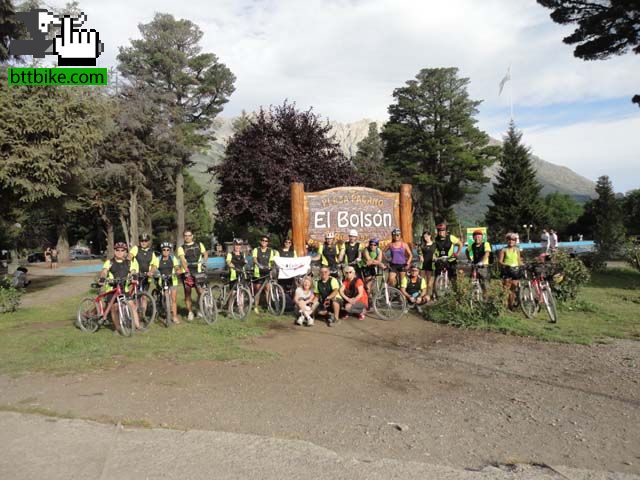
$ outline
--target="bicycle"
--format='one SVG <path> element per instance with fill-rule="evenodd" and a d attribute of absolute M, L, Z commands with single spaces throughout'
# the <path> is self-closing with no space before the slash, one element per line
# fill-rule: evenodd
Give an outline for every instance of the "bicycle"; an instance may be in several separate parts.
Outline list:
<path fill-rule="evenodd" d="M 373 309 L 380 319 L 385 320 L 398 320 L 407 310 L 407 306 L 406 299 L 399 289 L 388 284 L 388 269 L 383 267 L 382 269 L 377 269 L 376 273 L 376 277 L 372 285 L 372 289 L 371 302 Z"/>
<path fill-rule="evenodd" d="M 543 304 L 549 317 L 550 323 L 557 323 L 557 311 L 555 299 L 550 286 L 545 277 L 544 266 L 540 265 L 526 265 L 524 272 L 524 277 L 521 281 L 519 295 L 520 305 L 522 310 L 526 317 L 530 319 L 536 316 L 540 309 Z M 533 275 L 529 279 L 529 273 Z"/>
<path fill-rule="evenodd" d="M 159 280 L 159 285 L 153 290 L 153 294 L 158 304 L 160 305 L 161 317 L 163 317 L 163 323 L 168 329 L 173 323 L 172 303 L 173 303 L 171 288 L 172 284 L 172 275 L 161 274 L 158 270 L 154 275 L 155 278 Z"/>
<path fill-rule="evenodd" d="M 202 290 L 199 300 L 199 311 L 207 324 L 212 325 L 217 321 L 218 311 L 217 305 L 213 295 L 212 288 L 209 286 L 206 266 L 204 266 L 204 271 L 193 274 L 197 289 Z"/>
<path fill-rule="evenodd" d="M 435 261 L 436 273 L 434 289 L 435 297 L 437 298 L 441 298 L 450 293 L 451 289 L 451 284 L 449 278 L 448 268 L 449 260 L 449 256 L 444 256 L 436 257 Z"/>
<path fill-rule="evenodd" d="M 267 307 L 269 312 L 274 315 L 282 315 L 286 305 L 285 293 L 283 288 L 274 277 L 275 269 L 266 275 L 252 280 L 251 284 L 252 302 L 255 302 L 255 298 L 260 296 L 263 291 L 268 290 L 265 294 L 267 301 Z M 255 294 L 255 284 L 261 282 L 263 283 Z"/>
<path fill-rule="evenodd" d="M 471 264 L 471 287 L 470 302 L 472 306 L 477 303 L 479 303 L 484 300 L 481 277 L 479 274 L 479 269 L 487 267 L 484 265 Z"/>
<path fill-rule="evenodd" d="M 115 287 L 115 289 L 110 291 L 101 293 L 94 297 L 86 297 L 82 299 L 78 307 L 77 316 L 77 325 L 83 332 L 90 333 L 96 332 L 100 326 L 104 326 L 111 323 L 110 315 L 111 309 L 115 303 L 117 303 L 118 313 L 118 321 L 121 333 L 125 336 L 132 336 L 134 331 L 133 314 L 123 287 L 127 279 L 121 279 L 117 280 L 107 280 L 107 284 Z M 103 285 L 99 283 L 91 283 L 92 288 L 99 288 Z M 111 297 L 105 308 L 103 300 L 111 294 Z"/>
<path fill-rule="evenodd" d="M 250 313 L 253 301 L 251 291 L 246 287 L 248 275 L 244 269 L 237 271 L 237 279 L 231 288 L 232 282 L 223 283 L 223 286 L 215 285 L 211 287 L 211 292 L 212 298 L 216 304 L 217 311 L 222 311 L 226 308 L 229 316 L 237 320 L 245 320 Z"/>
<path fill-rule="evenodd" d="M 133 275 L 130 283 L 131 285 L 127 296 L 134 301 L 138 315 L 139 323 L 142 330 L 147 330 L 155 320 L 157 312 L 157 308 L 155 300 L 147 291 L 139 289 L 141 283 L 137 275 Z M 142 301 L 144 299 L 147 301 Z"/>

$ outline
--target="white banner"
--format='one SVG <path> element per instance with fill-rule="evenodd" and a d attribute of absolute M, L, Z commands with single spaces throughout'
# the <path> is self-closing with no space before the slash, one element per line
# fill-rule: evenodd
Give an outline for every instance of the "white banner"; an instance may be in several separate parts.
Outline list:
<path fill-rule="evenodd" d="M 311 256 L 306 256 L 304 257 L 293 258 L 285 257 L 275 257 L 274 260 L 278 268 L 278 279 L 289 279 L 297 276 L 306 275 L 310 269 Z"/>

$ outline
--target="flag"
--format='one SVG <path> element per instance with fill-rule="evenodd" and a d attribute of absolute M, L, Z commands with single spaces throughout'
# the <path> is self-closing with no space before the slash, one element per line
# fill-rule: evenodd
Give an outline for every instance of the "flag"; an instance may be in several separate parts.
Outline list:
<path fill-rule="evenodd" d="M 294 258 L 286 257 L 275 257 L 274 261 L 278 268 L 278 279 L 287 279 L 307 274 L 310 268 L 311 256 L 306 256 L 304 257 L 298 257 Z"/>
<path fill-rule="evenodd" d="M 511 66 L 509 66 L 506 74 L 500 82 L 499 85 L 499 94 L 500 96 L 502 92 L 505 84 L 506 84 L 507 81 L 511 80 L 510 67 Z"/>

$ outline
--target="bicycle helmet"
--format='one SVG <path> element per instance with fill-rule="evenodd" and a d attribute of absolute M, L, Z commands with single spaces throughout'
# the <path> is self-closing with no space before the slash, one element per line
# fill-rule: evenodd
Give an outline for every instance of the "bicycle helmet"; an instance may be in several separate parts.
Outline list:
<path fill-rule="evenodd" d="M 440 231 L 442 230 L 446 230 L 447 226 L 446 223 L 440 223 L 436 225 L 436 230 Z"/>
<path fill-rule="evenodd" d="M 369 241 L 370 244 L 375 244 L 376 246 L 379 245 L 379 239 L 377 238 L 371 238 Z"/>
<path fill-rule="evenodd" d="M 172 249 L 173 247 L 172 243 L 167 241 L 163 242 L 162 242 L 160 246 L 161 249 L 166 248 Z"/>
<path fill-rule="evenodd" d="M 139 236 L 139 241 L 148 241 L 150 240 L 150 236 L 149 234 L 145 232 L 146 233 L 141 233 Z"/>
<path fill-rule="evenodd" d="M 482 231 L 480 230 L 475 230 L 473 233 L 474 238 L 477 235 L 483 236 L 484 235 Z"/>
<path fill-rule="evenodd" d="M 329 232 L 325 234 L 325 239 L 333 239 L 335 238 L 335 234 L 333 232 Z"/>
<path fill-rule="evenodd" d="M 401 235 L 401 230 L 398 228 L 394 228 L 391 233 L 393 235 L 399 235 L 397 236 Z"/>
<path fill-rule="evenodd" d="M 126 243 L 122 242 L 116 242 L 114 245 L 114 250 L 121 249 L 125 249 L 123 250 L 128 251 L 128 247 Z"/>
<path fill-rule="evenodd" d="M 353 237 L 357 237 L 358 235 L 358 234 L 357 230 L 353 229 L 352 229 L 348 231 L 348 236 Z"/>
<path fill-rule="evenodd" d="M 233 240 L 233 244 L 236 245 L 243 245 L 243 240 L 239 238 L 234 238 Z"/>

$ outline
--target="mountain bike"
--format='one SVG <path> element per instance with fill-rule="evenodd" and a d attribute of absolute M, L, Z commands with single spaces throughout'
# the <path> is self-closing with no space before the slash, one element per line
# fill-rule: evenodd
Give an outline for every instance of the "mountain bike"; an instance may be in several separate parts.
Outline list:
<path fill-rule="evenodd" d="M 406 298 L 399 289 L 388 284 L 388 269 L 384 267 L 376 271 L 376 278 L 372 284 L 372 293 L 370 300 L 373 309 L 380 319 L 385 320 L 398 320 L 407 310 Z"/>
<path fill-rule="evenodd" d="M 159 281 L 155 289 L 154 287 L 153 293 L 157 306 L 159 306 L 160 316 L 165 327 L 170 327 L 173 323 L 173 318 L 172 307 L 173 301 L 171 288 L 173 275 L 168 275 L 162 274 L 157 270 L 153 276 Z"/>
<path fill-rule="evenodd" d="M 274 315 L 282 315 L 286 305 L 286 299 L 284 290 L 274 277 L 278 278 L 273 269 L 268 275 L 251 280 L 252 302 L 255 302 L 255 298 L 260 296 L 264 290 L 267 303 L 267 307 L 269 312 Z M 256 292 L 256 284 L 260 283 L 261 281 L 262 283 L 258 290 Z"/>
<path fill-rule="evenodd" d="M 479 269 L 487 267 L 484 265 L 471 264 L 471 284 L 470 301 L 472 306 L 475 304 L 481 303 L 484 299 L 483 294 L 481 275 L 479 275 Z"/>
<path fill-rule="evenodd" d="M 448 268 L 449 260 L 449 256 L 440 256 L 435 259 L 435 270 L 436 274 L 434 287 L 434 291 L 436 298 L 441 298 L 450 293 L 451 289 L 451 284 L 449 278 Z"/>
<path fill-rule="evenodd" d="M 555 300 L 550 286 L 545 277 L 545 269 L 543 265 L 526 265 L 524 272 L 524 277 L 520 282 L 519 300 L 521 308 L 526 317 L 531 319 L 536 316 L 543 304 L 551 323 L 557 323 L 557 309 Z"/>
<path fill-rule="evenodd" d="M 132 336 L 134 331 L 133 314 L 129 305 L 127 296 L 124 290 L 124 285 L 127 279 L 120 279 L 116 280 L 107 280 L 105 283 L 116 288 L 107 292 L 100 293 L 95 297 L 86 297 L 82 299 L 78 307 L 77 314 L 77 325 L 83 332 L 90 333 L 96 332 L 100 326 L 105 326 L 111 323 L 110 313 L 114 304 L 117 304 L 117 318 L 121 333 L 125 336 Z M 99 288 L 103 285 L 99 283 L 91 283 L 92 288 Z M 108 296 L 111 296 L 105 307 L 104 302 Z"/>
<path fill-rule="evenodd" d="M 249 282 L 247 272 L 243 269 L 237 271 L 237 281 L 223 283 L 223 285 L 215 285 L 211 287 L 212 297 L 216 305 L 218 311 L 226 310 L 229 316 L 237 320 L 245 320 L 249 314 L 253 303 L 251 291 L 246 286 Z"/>
<path fill-rule="evenodd" d="M 204 266 L 204 271 L 193 274 L 197 289 L 202 292 L 199 299 L 199 311 L 207 324 L 211 325 L 217 321 L 218 312 L 218 308 L 212 292 L 212 287 L 209 287 L 206 266 Z"/>
<path fill-rule="evenodd" d="M 141 330 L 147 330 L 154 321 L 157 313 L 157 308 L 155 300 L 152 295 L 140 288 L 142 283 L 137 275 L 132 275 L 130 283 L 130 288 L 127 293 L 127 297 L 132 300 L 135 304 Z"/>

